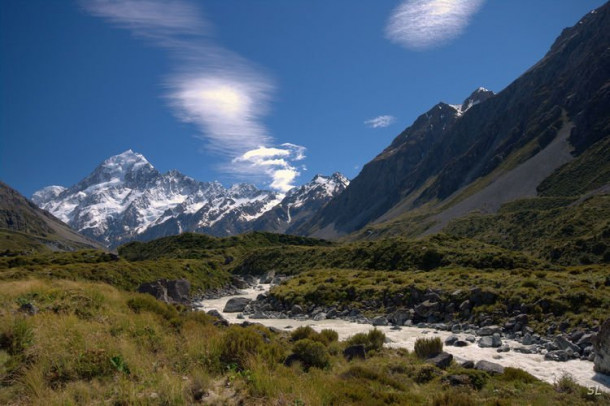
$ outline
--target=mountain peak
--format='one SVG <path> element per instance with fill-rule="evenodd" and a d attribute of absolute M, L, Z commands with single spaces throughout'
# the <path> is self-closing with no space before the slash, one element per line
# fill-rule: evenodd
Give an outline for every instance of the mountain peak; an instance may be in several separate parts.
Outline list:
<path fill-rule="evenodd" d="M 129 171 L 136 170 L 141 167 L 147 165 L 152 167 L 148 160 L 141 154 L 137 153 L 130 149 L 122 153 L 115 155 L 105 160 L 101 165 L 102 167 L 111 168 L 120 168 L 124 170 Z"/>

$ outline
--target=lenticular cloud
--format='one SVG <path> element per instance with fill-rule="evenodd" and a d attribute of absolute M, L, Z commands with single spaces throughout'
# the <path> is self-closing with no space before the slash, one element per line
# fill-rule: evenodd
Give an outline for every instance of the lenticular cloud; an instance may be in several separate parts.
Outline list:
<path fill-rule="evenodd" d="M 480 8 L 485 0 L 405 0 L 393 12 L 386 27 L 386 37 L 392 41 L 413 50 L 423 50 L 435 47 L 449 42 L 461 34 L 469 23 L 471 18 Z"/>

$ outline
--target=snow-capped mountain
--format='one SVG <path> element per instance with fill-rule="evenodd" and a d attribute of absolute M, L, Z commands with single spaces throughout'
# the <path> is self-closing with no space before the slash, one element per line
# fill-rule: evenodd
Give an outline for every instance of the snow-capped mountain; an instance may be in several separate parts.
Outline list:
<path fill-rule="evenodd" d="M 335 173 L 331 176 L 317 175 L 308 183 L 290 190 L 279 204 L 272 209 L 260 216 L 253 224 L 252 229 L 260 231 L 271 231 L 291 234 L 296 232 L 297 228 L 305 221 L 311 218 L 314 214 L 334 197 L 340 194 L 349 185 L 349 181 L 346 177 L 339 173 Z"/>
<path fill-rule="evenodd" d="M 201 182 L 173 170 L 163 174 L 156 170 L 141 154 L 129 150 L 104 161 L 87 177 L 72 187 L 50 186 L 37 191 L 32 197 L 32 201 L 41 208 L 50 212 L 83 234 L 112 247 L 131 240 L 146 240 L 188 231 L 202 232 L 213 235 L 224 236 L 251 230 L 255 221 L 281 203 L 289 196 L 297 196 L 294 188 L 286 196 L 272 191 L 262 190 L 251 184 L 236 184 L 227 189 L 217 182 Z M 341 175 L 336 174 L 329 178 L 318 176 L 309 184 L 315 184 L 308 196 L 316 207 L 322 200 L 326 201 L 344 189 L 339 183 L 348 181 Z M 308 205 L 307 196 L 303 196 L 292 203 L 301 206 Z"/>

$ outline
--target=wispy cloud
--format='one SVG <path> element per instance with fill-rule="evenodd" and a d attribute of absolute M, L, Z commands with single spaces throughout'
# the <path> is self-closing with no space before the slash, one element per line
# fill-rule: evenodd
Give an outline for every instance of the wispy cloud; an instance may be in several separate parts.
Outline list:
<path fill-rule="evenodd" d="M 397 119 L 393 116 L 389 115 L 383 115 L 364 121 L 365 125 L 371 128 L 384 128 L 389 126 L 393 124 L 396 120 Z"/>
<path fill-rule="evenodd" d="M 233 160 L 234 167 L 238 168 L 245 164 L 245 169 L 252 166 L 259 168 L 264 168 L 265 173 L 272 178 L 271 187 L 285 193 L 292 188 L 294 180 L 300 173 L 297 168 L 293 165 L 293 162 L 305 159 L 305 148 L 294 144 L 284 143 L 278 148 L 274 147 L 270 148 L 266 147 L 261 147 L 250 150 Z"/>
<path fill-rule="evenodd" d="M 174 0 L 82 0 L 83 7 L 91 14 L 105 19 L 122 28 L 129 29 L 133 34 L 150 40 L 156 45 L 169 51 L 176 68 L 166 79 L 167 97 L 170 105 L 181 120 L 195 124 L 200 130 L 200 138 L 205 141 L 208 149 L 226 157 L 231 164 L 222 165 L 222 170 L 241 177 L 252 177 L 269 176 L 272 188 L 282 190 L 291 185 L 298 173 L 290 163 L 298 158 L 298 153 L 283 157 L 286 165 L 268 165 L 258 160 L 238 160 L 251 151 L 257 151 L 261 148 L 273 149 L 274 139 L 261 121 L 268 111 L 275 87 L 272 79 L 263 73 L 256 65 L 237 54 L 218 45 L 214 39 L 212 25 L 193 2 Z M 292 170 L 293 176 L 286 172 Z"/>
<path fill-rule="evenodd" d="M 423 50 L 431 48 L 447 43 L 461 34 L 470 22 L 471 18 L 480 8 L 486 0 L 405 0 L 396 7 L 389 19 L 386 29 L 386 36 L 392 41 L 410 49 Z"/>

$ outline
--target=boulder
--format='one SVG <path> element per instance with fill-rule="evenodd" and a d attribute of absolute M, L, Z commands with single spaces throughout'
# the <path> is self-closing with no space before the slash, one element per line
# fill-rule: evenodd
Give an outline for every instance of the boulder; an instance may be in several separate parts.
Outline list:
<path fill-rule="evenodd" d="M 450 354 L 445 352 L 441 352 L 441 353 L 435 356 L 431 357 L 427 359 L 426 360 L 427 363 L 430 363 L 441 369 L 445 369 L 450 365 L 452 360 L 453 360 L 453 356 Z"/>
<path fill-rule="evenodd" d="M 313 317 L 314 322 L 315 321 L 321 321 L 326 319 L 327 317 L 326 313 L 322 312 L 318 313 Z"/>
<path fill-rule="evenodd" d="M 31 303 L 25 303 L 20 306 L 19 311 L 28 315 L 32 315 L 30 316 L 37 314 L 39 310 L 38 309 L 36 306 Z"/>
<path fill-rule="evenodd" d="M 482 336 L 480 337 L 487 336 L 491 336 L 497 333 L 499 334 L 502 330 L 500 326 L 495 325 L 492 325 L 488 326 L 482 327 L 476 331 L 477 335 Z"/>
<path fill-rule="evenodd" d="M 438 312 L 440 308 L 440 304 L 437 302 L 432 302 L 427 300 L 414 307 L 414 309 L 416 314 L 420 316 L 421 317 L 426 318 L 432 315 L 436 312 Z"/>
<path fill-rule="evenodd" d="M 465 369 L 473 369 L 475 366 L 474 362 L 470 360 L 466 360 L 460 364 L 461 367 Z"/>
<path fill-rule="evenodd" d="M 453 346 L 458 347 L 464 347 L 469 345 L 469 343 L 467 341 L 463 340 L 456 340 L 458 341 L 454 342 Z"/>
<path fill-rule="evenodd" d="M 595 335 L 593 334 L 585 334 L 575 343 L 582 349 L 587 348 L 593 344 L 593 342 Z"/>
<path fill-rule="evenodd" d="M 229 324 L 227 320 L 216 310 L 215 309 L 207 312 L 207 314 L 214 317 L 218 319 L 217 322 L 214 323 L 214 325 L 221 325 L 228 326 Z"/>
<path fill-rule="evenodd" d="M 404 324 L 407 320 L 411 320 L 413 317 L 413 310 L 399 309 L 401 310 L 397 310 L 388 316 L 388 321 L 394 325 L 403 326 Z"/>
<path fill-rule="evenodd" d="M 610 319 L 607 319 L 602 325 L 594 340 L 593 346 L 595 355 L 594 362 L 594 369 L 595 371 L 603 374 L 610 375 Z"/>
<path fill-rule="evenodd" d="M 231 276 L 230 282 L 231 284 L 232 285 L 239 289 L 245 289 L 249 288 L 249 284 L 245 281 L 242 279 L 235 276 Z"/>
<path fill-rule="evenodd" d="M 550 351 L 546 354 L 545 355 L 545 360 L 555 361 L 560 362 L 564 362 L 569 360 L 570 358 L 569 354 L 566 351 L 562 350 L 556 350 L 554 351 Z"/>
<path fill-rule="evenodd" d="M 570 350 L 575 353 L 580 353 L 581 351 L 580 347 L 577 345 L 571 342 L 563 336 L 562 335 L 558 335 L 555 339 L 556 344 L 560 349 L 565 351 Z"/>
<path fill-rule="evenodd" d="M 469 376 L 464 374 L 456 374 L 454 375 L 450 375 L 444 378 L 442 380 L 452 386 L 466 386 L 471 384 L 471 381 Z"/>
<path fill-rule="evenodd" d="M 484 348 L 497 348 L 502 346 L 502 341 L 499 334 L 495 333 L 493 336 L 489 336 L 481 337 L 478 342 L 479 347 Z"/>
<path fill-rule="evenodd" d="M 502 365 L 495 363 L 483 360 L 479 361 L 475 364 L 475 369 L 483 371 L 493 375 L 494 374 L 503 374 L 504 372 L 504 368 Z"/>
<path fill-rule="evenodd" d="M 246 307 L 252 300 L 247 298 L 241 297 L 236 297 L 228 300 L 223 311 L 226 313 L 234 313 L 243 312 Z"/>
<path fill-rule="evenodd" d="M 365 359 L 366 355 L 365 346 L 361 344 L 357 344 L 359 345 L 353 345 L 346 348 L 343 352 L 343 356 L 349 361 L 350 361 L 355 358 Z"/>
<path fill-rule="evenodd" d="M 459 340 L 458 336 L 454 335 L 449 335 L 445 340 L 445 344 L 448 345 L 453 345 Z"/>
<path fill-rule="evenodd" d="M 179 303 L 186 304 L 190 303 L 190 282 L 185 279 L 172 280 L 160 279 L 153 282 L 141 284 L 138 288 L 138 292 L 150 294 L 159 300 L 168 303 Z"/>
<path fill-rule="evenodd" d="M 378 316 L 374 318 L 373 317 L 372 324 L 374 326 L 387 326 L 388 324 L 388 319 L 384 316 Z"/>

